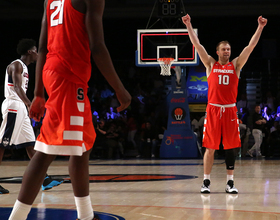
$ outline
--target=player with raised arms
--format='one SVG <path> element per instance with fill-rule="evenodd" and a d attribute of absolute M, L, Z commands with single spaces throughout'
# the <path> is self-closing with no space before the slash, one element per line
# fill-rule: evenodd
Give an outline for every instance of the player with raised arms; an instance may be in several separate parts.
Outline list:
<path fill-rule="evenodd" d="M 226 193 L 235 194 L 239 191 L 235 188 L 233 179 L 235 160 L 235 149 L 241 147 L 238 119 L 237 116 L 237 109 L 235 105 L 238 91 L 238 83 L 241 69 L 242 69 L 259 40 L 264 27 L 267 23 L 267 19 L 260 16 L 258 18 L 258 26 L 248 45 L 242 51 L 239 56 L 230 61 L 231 47 L 228 41 L 222 41 L 217 45 L 216 50 L 218 57 L 218 61 L 209 55 L 203 46 L 201 45 L 199 40 L 193 29 L 191 22 L 191 18 L 188 14 L 181 18 L 183 22 L 186 25 L 190 39 L 197 51 L 201 60 L 205 67 L 209 89 L 208 90 L 208 102 L 204 124 L 203 139 L 203 145 L 206 149 L 203 160 L 204 162 L 204 177 L 203 184 L 201 188 L 201 193 L 210 193 L 210 175 L 214 160 L 214 151 L 219 149 L 220 142 L 222 137 L 223 144 L 225 152 L 225 158 L 227 173 Z"/>

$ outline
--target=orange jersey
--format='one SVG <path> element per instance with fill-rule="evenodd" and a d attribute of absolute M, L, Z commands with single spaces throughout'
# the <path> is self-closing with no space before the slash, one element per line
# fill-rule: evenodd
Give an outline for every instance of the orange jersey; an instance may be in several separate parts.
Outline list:
<path fill-rule="evenodd" d="M 91 53 L 89 45 L 89 41 L 85 23 L 85 15 L 74 9 L 70 0 L 49 0 L 47 7 L 48 35 L 48 50 L 47 59 L 43 70 L 49 70 L 59 72 L 62 76 L 75 83 L 87 83 L 91 75 L 91 62 L 90 57 Z"/>
<path fill-rule="evenodd" d="M 236 74 L 236 72 L 233 64 L 230 62 L 225 65 L 221 65 L 219 62 L 215 62 L 215 63 L 207 80 L 208 82 L 208 103 L 212 103 L 216 104 L 225 105 L 229 104 L 236 103 L 236 100 L 238 92 L 238 84 L 239 80 Z"/>

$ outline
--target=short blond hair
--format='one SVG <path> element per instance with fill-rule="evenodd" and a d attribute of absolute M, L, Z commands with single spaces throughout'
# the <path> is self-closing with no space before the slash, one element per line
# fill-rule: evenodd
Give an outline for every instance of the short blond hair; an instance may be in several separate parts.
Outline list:
<path fill-rule="evenodd" d="M 222 41 L 221 41 L 217 44 L 216 49 L 217 52 L 219 50 L 219 46 L 222 44 L 229 44 L 231 46 L 229 42 L 226 40 Z"/>

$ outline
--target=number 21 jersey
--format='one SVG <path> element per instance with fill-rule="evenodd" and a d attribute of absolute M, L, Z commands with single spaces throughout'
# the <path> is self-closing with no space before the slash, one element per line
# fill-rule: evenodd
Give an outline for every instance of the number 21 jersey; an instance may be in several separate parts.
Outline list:
<path fill-rule="evenodd" d="M 236 101 L 238 90 L 238 82 L 239 80 L 236 74 L 236 72 L 233 64 L 230 62 L 222 66 L 219 62 L 215 62 L 215 63 L 208 78 L 207 77 L 208 85 L 208 103 L 210 103 L 224 105 L 236 103 Z"/>
<path fill-rule="evenodd" d="M 86 85 L 91 75 L 91 53 L 89 44 L 89 40 L 85 23 L 85 15 L 73 8 L 71 0 L 49 0 L 47 7 L 48 29 L 48 50 L 47 59 L 43 70 L 53 70 L 65 78 L 75 83 L 82 83 Z"/>

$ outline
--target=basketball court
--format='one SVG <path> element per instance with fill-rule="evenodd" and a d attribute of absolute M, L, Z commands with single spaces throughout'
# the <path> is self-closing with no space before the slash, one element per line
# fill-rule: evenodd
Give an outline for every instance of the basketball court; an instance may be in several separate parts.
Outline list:
<path fill-rule="evenodd" d="M 225 193 L 226 176 L 224 160 L 215 160 L 211 177 L 211 194 L 200 194 L 200 188 L 203 176 L 203 170 L 202 159 L 178 160 L 133 160 L 89 160 L 90 174 L 90 192 L 93 208 L 100 216 L 102 220 L 117 219 L 124 220 L 145 220 L 172 219 L 181 220 L 192 219 L 196 220 L 203 219 L 223 220 L 228 219 L 252 219 L 256 220 L 265 219 L 271 220 L 280 218 L 280 176 L 279 172 L 280 160 L 246 159 L 236 161 L 235 182 L 240 194 L 234 195 Z M 38 219 L 43 220 L 47 219 L 76 220 L 76 214 L 73 195 L 68 173 L 67 161 L 57 161 L 53 162 L 48 171 L 51 176 L 59 176 L 64 178 L 65 182 L 61 185 L 48 191 L 40 191 L 35 201 L 28 219 L 33 220 Z M 28 161 L 4 161 L 1 166 L 0 184 L 9 190 L 11 194 L 0 195 L 0 220 L 7 220 L 19 192 L 21 179 Z"/>
<path fill-rule="evenodd" d="M 197 151 L 196 141 L 189 125 L 189 112 L 186 94 L 185 82 L 178 88 L 181 77 L 186 77 L 186 66 L 197 66 L 199 62 L 198 54 L 189 39 L 187 28 L 175 28 L 175 24 L 167 25 L 161 29 L 137 29 L 137 48 L 135 52 L 135 63 L 137 67 L 161 67 L 161 74 L 169 76 L 171 65 L 175 66 L 174 70 L 177 82 L 172 92 L 174 97 L 170 101 L 174 106 L 169 115 L 170 132 L 164 140 L 166 151 L 162 152 L 163 158 L 174 153 L 171 159 L 152 159 L 147 160 L 141 159 L 119 160 L 89 160 L 89 168 L 90 194 L 93 208 L 102 220 L 161 220 L 165 219 L 182 220 L 222 220 L 231 219 L 261 220 L 265 219 L 272 220 L 280 219 L 280 176 L 279 172 L 280 162 L 279 158 L 270 160 L 262 159 L 237 159 L 235 167 L 235 185 L 240 194 L 229 194 L 225 193 L 226 181 L 226 168 L 224 160 L 215 159 L 211 175 L 211 194 L 200 194 L 203 176 L 203 159 L 179 159 L 184 151 L 189 154 Z M 68 174 L 68 161 L 56 160 L 50 166 L 48 172 L 49 176 L 64 178 L 63 184 L 48 191 L 40 191 L 32 207 L 28 220 L 73 220 L 77 218 L 73 193 L 71 185 L 71 180 Z M 9 190 L 10 194 L 0 195 L 0 220 L 7 220 L 19 193 L 23 174 L 29 161 L 3 161 L 1 165 L 0 180 L 0 185 Z M 158 0 L 158 12 L 162 22 L 164 18 L 181 17 L 182 0 Z M 190 130 L 189 134 L 183 129 Z M 192 157 L 198 158 L 196 154 Z M 194 29 L 197 34 L 198 30 Z"/>

